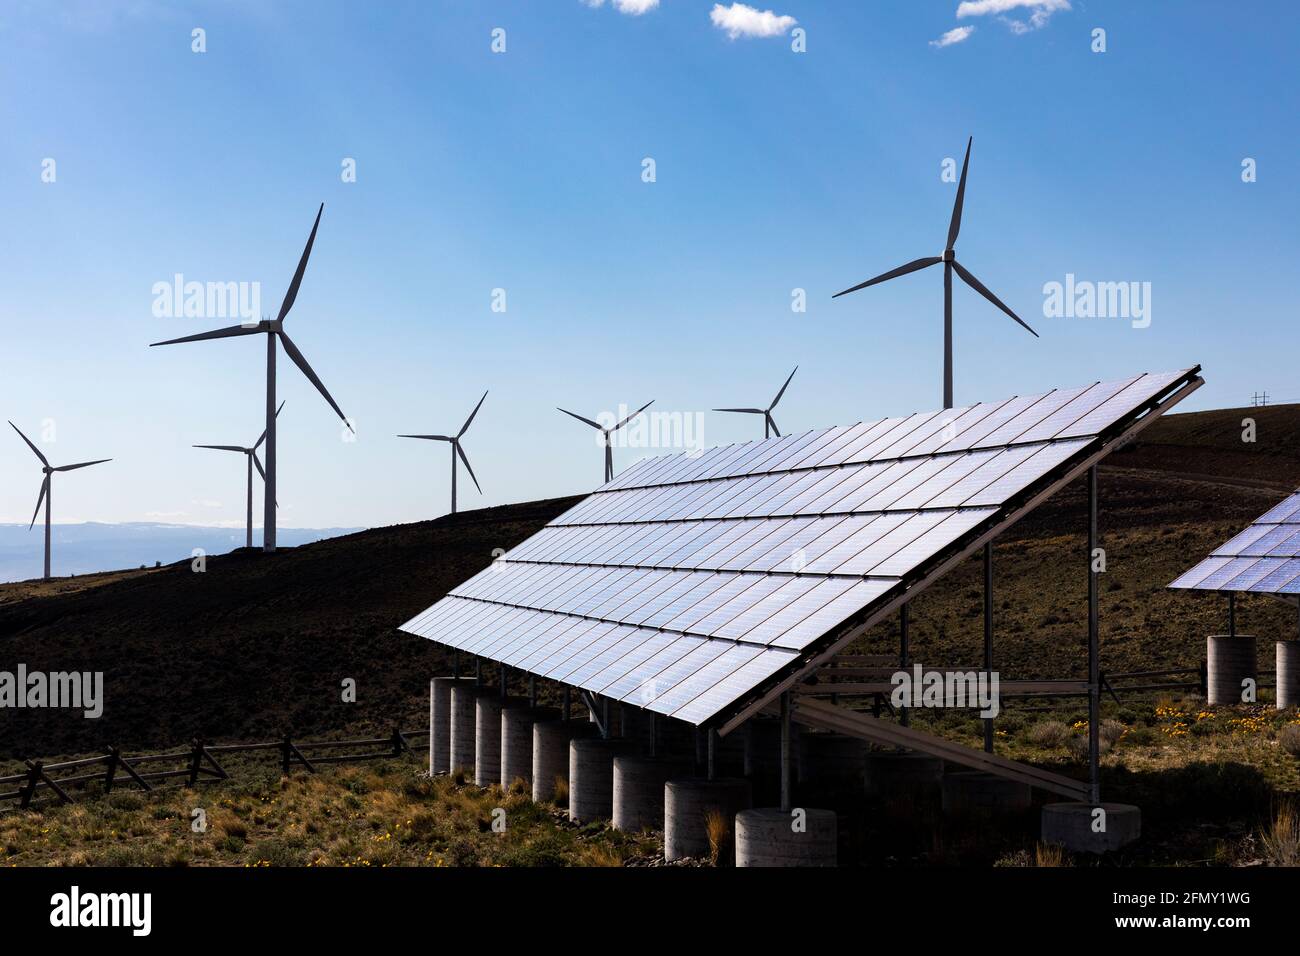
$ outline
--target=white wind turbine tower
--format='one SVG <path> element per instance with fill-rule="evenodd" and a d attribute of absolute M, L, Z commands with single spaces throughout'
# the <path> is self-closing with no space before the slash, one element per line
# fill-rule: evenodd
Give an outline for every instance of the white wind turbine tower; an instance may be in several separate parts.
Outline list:
<path fill-rule="evenodd" d="M 42 503 L 45 505 L 44 552 L 43 578 L 47 580 L 51 578 L 51 517 L 52 475 L 56 472 L 66 472 L 109 461 L 112 459 L 96 460 L 55 467 L 51 466 L 47 458 L 32 441 L 11 422 L 9 423 L 31 449 L 42 463 L 43 478 L 37 503 L 29 529 L 30 530 L 40 512 Z"/>
<path fill-rule="evenodd" d="M 781 434 L 772 415 L 773 411 L 783 396 L 798 367 L 796 366 L 774 398 L 772 402 L 766 409 L 750 408 L 720 408 L 712 410 L 721 412 L 759 414 L 764 416 L 764 439 L 770 438 L 772 433 L 781 438 Z"/>
<path fill-rule="evenodd" d="M 246 547 L 253 548 L 253 489 L 252 474 L 254 466 L 265 483 L 266 474 L 257 456 L 256 452 L 268 435 L 265 430 L 254 445 L 250 447 L 227 445 L 215 445 L 197 444 L 192 447 L 198 448 L 238 452 L 246 455 L 247 483 L 246 514 Z M 277 418 L 284 404 L 282 400 L 275 413 Z"/>
<path fill-rule="evenodd" d="M 472 423 L 488 393 L 486 390 L 460 430 L 455 436 L 435 435 L 419 435 L 405 434 L 397 437 L 449 442 L 451 446 L 451 513 L 455 514 L 457 510 L 457 456 L 462 460 L 481 495 L 481 489 L 468 459 L 461 445 L 460 441 Z"/>
<path fill-rule="evenodd" d="M 613 479 L 614 475 L 611 435 L 645 411 L 655 401 L 652 400 L 645 405 L 611 427 L 607 428 L 592 420 L 562 408 L 556 407 L 559 411 L 595 428 L 601 432 L 604 449 L 604 482 L 607 483 Z"/>
<path fill-rule="evenodd" d="M 264 320 L 255 324 L 233 326 L 156 343 L 151 343 L 151 347 L 228 337 L 261 334 L 267 335 L 265 471 L 264 486 L 264 552 L 276 551 L 276 484 L 277 470 L 276 447 L 276 341 L 280 341 L 289 357 L 317 389 L 350 430 L 352 426 L 329 392 L 284 330 L 284 321 L 295 301 L 315 239 L 323 208 L 322 202 L 297 268 L 275 320 Z"/>

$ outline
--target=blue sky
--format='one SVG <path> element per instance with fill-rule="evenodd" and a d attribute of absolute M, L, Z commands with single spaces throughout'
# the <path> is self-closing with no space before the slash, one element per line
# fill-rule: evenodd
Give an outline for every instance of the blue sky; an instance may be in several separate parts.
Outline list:
<path fill-rule="evenodd" d="M 0 3 L 0 247 L 5 265 L 0 317 L 6 340 L 0 411 L 31 434 L 52 421 L 54 463 L 112 456 L 114 463 L 60 478 L 54 520 L 243 522 L 243 461 L 189 448 L 191 443 L 251 443 L 263 428 L 263 339 L 249 338 L 149 350 L 147 343 L 230 322 L 153 316 L 153 285 L 181 272 L 188 280 L 262 283 L 262 312 L 276 312 L 320 202 L 326 206 L 312 260 L 287 328 L 358 429 L 354 443 L 307 381 L 281 357 L 280 499 L 284 526 L 378 525 L 433 516 L 447 510 L 448 448 L 393 436 L 456 430 L 485 388 L 492 391 L 464 442 L 485 492 L 461 482 L 462 508 L 587 491 L 600 482 L 601 456 L 592 433 L 554 410 L 558 404 L 589 416 L 654 399 L 665 413 L 767 403 L 796 362 L 801 368 L 776 414 L 783 430 L 802 430 L 939 406 L 941 398 L 942 275 L 935 269 L 833 301 L 831 293 L 943 246 L 955 188 L 940 171 L 975 136 L 959 258 L 1042 334 L 1035 340 L 962 285 L 955 290 L 957 404 L 1202 362 L 1208 384 L 1187 407 L 1243 406 L 1255 391 L 1300 401 L 1294 373 L 1297 143 L 1293 45 L 1300 19 L 1292 4 L 1069 2 L 912 2 L 761 2 L 777 35 L 733 37 L 711 20 L 712 0 L 610 1 L 429 2 L 9 2 Z M 1043 316 L 1043 286 L 1070 273 L 1082 280 L 1151 282 L 1150 323 Z M 13 435 L 0 441 L 0 521 L 28 521 L 40 479 L 37 462 Z M 705 414 L 705 445 L 761 435 L 759 418 Z M 725 5 L 722 25 L 765 22 Z M 618 468 L 655 449 L 618 449 Z M 965 26 L 975 30 L 947 47 L 933 41 Z M 794 288 L 807 290 L 807 312 L 790 310 Z M 206 53 L 191 52 L 193 28 L 206 30 Z M 1244 158 L 1257 161 L 1257 182 L 1241 182 Z M 357 182 L 342 182 L 341 163 L 355 158 Z M 791 50 L 793 28 L 805 30 L 806 53 Z M 1106 53 L 1091 52 L 1096 27 L 1106 30 Z M 505 29 L 506 52 L 491 51 L 493 29 Z M 492 311 L 493 289 L 505 289 L 507 312 Z M 42 182 L 44 159 L 55 159 L 56 182 Z M 644 158 L 654 159 L 656 182 L 642 181 Z"/>

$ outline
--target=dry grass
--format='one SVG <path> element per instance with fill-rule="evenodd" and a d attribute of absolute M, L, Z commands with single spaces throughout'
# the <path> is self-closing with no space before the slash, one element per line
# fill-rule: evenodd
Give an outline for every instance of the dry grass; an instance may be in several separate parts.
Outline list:
<path fill-rule="evenodd" d="M 1271 823 L 1260 835 L 1259 840 L 1260 846 L 1269 864 L 1274 866 L 1293 867 L 1300 865 L 1300 818 L 1293 801 L 1285 801 L 1279 807 Z"/>
<path fill-rule="evenodd" d="M 1035 866 L 1040 868 L 1047 867 L 1057 868 L 1067 866 L 1068 862 L 1063 847 L 1038 843 L 1035 850 Z"/>
<path fill-rule="evenodd" d="M 1059 747 L 1065 744 L 1071 735 L 1071 730 L 1064 722 L 1052 720 L 1039 723 L 1033 726 L 1029 732 L 1028 739 L 1031 744 L 1048 749 Z"/>
<path fill-rule="evenodd" d="M 714 807 L 706 812 L 705 823 L 710 850 L 710 864 L 716 867 L 722 865 L 725 859 L 725 855 L 731 844 L 732 826 L 729 816 Z"/>
<path fill-rule="evenodd" d="M 1278 740 L 1280 748 L 1292 756 L 1300 757 L 1300 724 L 1293 723 L 1285 726 L 1279 731 Z"/>

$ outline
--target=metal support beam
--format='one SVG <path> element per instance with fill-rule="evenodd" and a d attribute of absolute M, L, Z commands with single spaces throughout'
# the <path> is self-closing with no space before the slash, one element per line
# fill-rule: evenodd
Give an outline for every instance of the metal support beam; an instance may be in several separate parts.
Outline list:
<path fill-rule="evenodd" d="M 507 668 L 504 663 L 500 665 L 499 688 L 499 694 L 502 699 L 507 698 L 508 680 Z"/>
<path fill-rule="evenodd" d="M 717 735 L 716 730 L 710 728 L 705 731 L 707 735 L 706 778 L 711 781 L 715 779 L 716 771 L 716 749 Z"/>
<path fill-rule="evenodd" d="M 657 756 L 658 733 L 657 714 L 650 712 L 649 717 L 650 724 L 649 727 L 649 753 L 651 757 Z"/>
<path fill-rule="evenodd" d="M 1236 637 L 1235 592 L 1229 592 L 1228 597 L 1228 635 L 1231 637 Z"/>
<path fill-rule="evenodd" d="M 792 703 L 791 694 L 787 691 L 780 696 L 780 792 L 781 808 L 787 812 L 792 808 L 792 738 L 791 716 Z"/>
<path fill-rule="evenodd" d="M 537 705 L 537 688 L 536 677 L 530 675 L 528 684 L 529 702 L 529 706 L 535 708 Z"/>
<path fill-rule="evenodd" d="M 986 678 L 991 686 L 991 677 L 993 666 L 993 547 L 991 540 L 984 545 L 984 661 Z M 984 748 L 986 753 L 994 753 L 994 722 L 992 718 L 985 718 L 983 722 Z"/>
<path fill-rule="evenodd" d="M 453 678 L 459 679 L 460 675 L 460 651 L 453 651 Z"/>
<path fill-rule="evenodd" d="M 606 697 L 601 699 L 600 729 L 602 738 L 610 738 L 610 715 L 609 698 Z"/>
<path fill-rule="evenodd" d="M 1096 568 L 1095 554 L 1098 546 L 1098 486 L 1097 469 L 1095 465 L 1089 469 L 1087 485 L 1088 489 L 1088 637 L 1089 695 L 1088 699 L 1089 719 L 1089 800 L 1095 805 L 1100 804 L 1099 733 L 1101 684 L 1099 654 L 1098 607 L 1098 574 Z"/>
<path fill-rule="evenodd" d="M 903 603 L 900 608 L 900 670 L 906 671 L 910 668 L 909 603 Z M 904 726 L 910 726 L 910 715 L 907 707 L 903 705 L 900 709 L 900 723 Z"/>
<path fill-rule="evenodd" d="M 571 720 L 571 686 L 565 685 L 563 692 L 562 719 L 566 721 Z"/>
<path fill-rule="evenodd" d="M 474 678 L 476 686 L 482 687 L 482 659 L 476 656 L 475 661 Z"/>

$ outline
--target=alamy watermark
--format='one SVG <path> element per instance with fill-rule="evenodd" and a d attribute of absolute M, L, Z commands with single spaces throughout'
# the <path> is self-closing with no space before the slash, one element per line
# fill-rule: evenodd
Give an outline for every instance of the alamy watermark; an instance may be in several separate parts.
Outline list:
<path fill-rule="evenodd" d="M 999 685 L 1000 680 L 998 671 L 925 671 L 921 664 L 915 664 L 912 669 L 895 672 L 891 678 L 892 690 L 890 700 L 894 708 L 980 708 L 980 716 L 987 719 L 996 718 L 1000 711 Z"/>
<path fill-rule="evenodd" d="M 612 446 L 619 448 L 649 448 L 699 450 L 704 449 L 704 414 L 700 412 L 664 411 L 644 411 L 637 415 L 616 431 L 607 431 L 633 414 L 636 410 L 620 404 L 616 411 L 598 413 L 594 419 L 605 432 L 593 433 L 597 444 L 603 447 L 606 433 Z"/>
<path fill-rule="evenodd" d="M 1144 329 L 1151 325 L 1152 285 L 1149 281 L 1096 282 L 1076 279 L 1074 273 L 1067 273 L 1064 282 L 1051 281 L 1044 284 L 1042 291 L 1044 296 L 1043 313 L 1045 318 L 1129 319 L 1133 328 Z"/>
<path fill-rule="evenodd" d="M 210 282 L 186 281 L 182 273 L 175 273 L 171 281 L 154 282 L 151 291 L 153 296 L 152 313 L 155 318 L 169 318 L 238 319 L 241 325 L 255 325 L 262 319 L 260 282 Z"/>
<path fill-rule="evenodd" d="M 81 709 L 87 719 L 96 719 L 103 714 L 103 672 L 58 672 L 28 671 L 26 664 L 18 664 L 15 671 L 0 671 L 0 709 L 50 708 L 55 709 Z"/>

